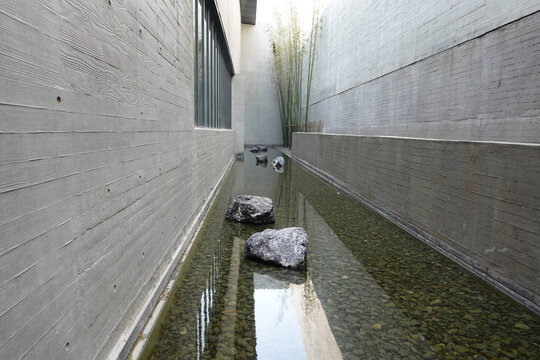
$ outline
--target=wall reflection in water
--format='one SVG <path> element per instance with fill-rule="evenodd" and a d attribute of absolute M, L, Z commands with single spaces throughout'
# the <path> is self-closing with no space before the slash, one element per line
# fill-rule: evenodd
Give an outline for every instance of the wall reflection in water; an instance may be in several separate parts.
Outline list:
<path fill-rule="evenodd" d="M 255 322 L 257 343 L 256 350 L 259 359 L 342 359 L 341 353 L 330 328 L 323 308 L 314 290 L 312 282 L 309 277 L 305 283 L 297 284 L 275 279 L 268 275 L 254 273 Z"/>
<path fill-rule="evenodd" d="M 216 294 L 216 287 L 219 276 L 219 268 L 221 253 L 221 247 L 217 246 L 216 251 L 212 258 L 212 262 L 209 273 L 206 279 L 204 289 L 200 294 L 200 306 L 196 318 L 196 337 L 197 359 L 199 360 L 204 353 L 206 348 L 208 330 L 207 330 L 211 320 L 211 312 L 214 306 L 214 298 Z"/>

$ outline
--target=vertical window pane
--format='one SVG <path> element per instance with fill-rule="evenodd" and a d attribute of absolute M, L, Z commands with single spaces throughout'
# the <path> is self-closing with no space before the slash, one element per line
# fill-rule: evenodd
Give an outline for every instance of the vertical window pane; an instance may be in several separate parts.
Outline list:
<path fill-rule="evenodd" d="M 219 21 L 212 0 L 194 0 L 194 79 L 195 121 L 196 126 L 230 128 L 231 74 L 226 61 L 227 51 Z"/>
<path fill-rule="evenodd" d="M 209 75 L 210 77 L 209 68 L 209 55 L 208 53 L 210 36 L 208 18 L 208 13 L 209 12 L 205 11 L 205 37 L 204 62 L 204 70 L 205 74 L 204 85 L 204 126 L 209 126 Z"/>
<path fill-rule="evenodd" d="M 197 23 L 198 47 L 196 56 L 197 60 L 198 74 L 196 86 L 197 98 L 197 104 L 194 105 L 197 107 L 197 124 L 195 125 L 201 126 L 203 122 L 203 115 L 204 117 L 203 108 L 203 86 L 204 82 L 203 65 L 203 45 L 204 47 L 203 38 L 203 13 L 201 3 L 202 0 L 197 0 Z"/>

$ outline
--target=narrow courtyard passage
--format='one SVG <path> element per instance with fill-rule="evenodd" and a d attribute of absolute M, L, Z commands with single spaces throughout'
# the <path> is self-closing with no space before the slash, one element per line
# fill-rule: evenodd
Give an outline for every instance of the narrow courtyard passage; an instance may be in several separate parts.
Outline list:
<path fill-rule="evenodd" d="M 472 274 L 342 192 L 315 176 L 287 157 L 284 170 L 281 174 L 270 167 L 257 166 L 254 155 L 246 151 L 244 162 L 236 161 L 226 178 L 203 226 L 143 354 L 142 359 L 209 359 L 224 358 L 247 359 L 414 359 L 513 358 L 532 359 L 540 353 L 540 317 L 528 311 Z M 280 228 L 301 225 L 309 235 L 307 271 L 285 270 L 243 258 L 243 243 L 249 236 L 266 228 Z M 276 224 L 259 226 L 233 223 L 223 219 L 231 200 L 242 193 L 273 198 L 276 216 Z M 271 148 L 267 155 L 270 160 L 282 154 Z"/>

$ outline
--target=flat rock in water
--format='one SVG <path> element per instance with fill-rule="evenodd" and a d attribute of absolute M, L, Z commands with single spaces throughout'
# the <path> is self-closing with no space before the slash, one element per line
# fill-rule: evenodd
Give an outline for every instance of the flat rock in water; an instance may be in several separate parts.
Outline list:
<path fill-rule="evenodd" d="M 304 229 L 300 227 L 291 227 L 278 230 L 270 229 L 252 235 L 246 242 L 244 246 L 245 257 L 257 259 L 266 262 L 282 266 L 287 268 L 298 269 L 306 267 L 306 256 L 308 244 L 308 236 Z"/>
<path fill-rule="evenodd" d="M 259 148 L 256 146 L 255 146 L 251 148 L 250 151 L 250 152 L 254 153 L 258 153 L 259 152 Z"/>
<path fill-rule="evenodd" d="M 272 200 L 268 198 L 250 195 L 240 195 L 234 199 L 233 203 L 228 208 L 225 218 L 229 220 L 244 223 L 263 224 L 274 223 L 275 217 Z"/>
<path fill-rule="evenodd" d="M 267 156 L 265 155 L 260 155 L 256 156 L 256 161 L 261 163 L 264 162 L 268 162 Z"/>
<path fill-rule="evenodd" d="M 259 151 L 263 152 L 267 152 L 267 147 L 263 146 L 258 146 Z"/>
<path fill-rule="evenodd" d="M 235 154 L 235 158 L 236 160 L 243 161 L 244 159 L 244 152 L 238 152 L 236 153 Z"/>

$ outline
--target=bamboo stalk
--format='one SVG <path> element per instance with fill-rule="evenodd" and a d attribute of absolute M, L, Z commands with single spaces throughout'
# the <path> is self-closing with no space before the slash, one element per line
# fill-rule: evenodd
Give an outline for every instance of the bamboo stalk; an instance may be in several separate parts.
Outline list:
<path fill-rule="evenodd" d="M 308 41 L 304 40 L 305 35 L 300 27 L 297 9 L 289 0 L 289 7 L 285 23 L 280 14 L 276 12 L 276 26 L 271 30 L 270 39 L 273 56 L 273 68 L 280 109 L 280 118 L 282 130 L 283 145 L 289 148 L 292 144 L 292 134 L 296 131 L 308 131 L 308 110 L 315 59 L 316 43 L 320 21 L 314 6 L 314 12 L 312 16 L 312 26 Z M 304 66 L 304 56 L 306 52 L 306 41 L 309 51 L 307 62 L 306 115 L 302 122 L 302 101 Z"/>

